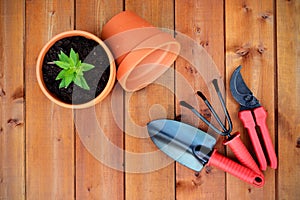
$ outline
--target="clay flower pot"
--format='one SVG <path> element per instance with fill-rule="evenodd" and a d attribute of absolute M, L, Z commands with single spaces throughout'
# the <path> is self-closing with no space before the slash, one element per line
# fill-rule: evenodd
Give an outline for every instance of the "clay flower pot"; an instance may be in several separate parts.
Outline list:
<path fill-rule="evenodd" d="M 155 27 L 131 11 L 125 11 L 118 14 L 105 24 L 101 33 L 101 37 L 111 50 L 118 65 L 117 78 L 124 90 L 131 92 L 139 90 L 145 87 L 149 84 L 153 82 L 167 70 L 177 58 L 180 50 L 180 44 L 174 39 L 172 35 L 166 33 Z"/>
<path fill-rule="evenodd" d="M 60 106 L 67 108 L 79 109 L 90 107 L 102 101 L 111 91 L 114 85 L 116 77 L 116 68 L 113 56 L 107 46 L 101 39 L 90 33 L 84 31 L 75 30 L 71 31 L 67 31 L 54 36 L 41 50 L 38 57 L 36 67 L 36 72 L 38 83 L 43 93 L 53 102 Z M 63 51 L 66 46 L 70 48 L 75 45 L 78 46 L 78 54 L 81 60 L 81 52 L 86 55 L 85 60 L 81 61 L 89 60 L 91 62 L 95 62 L 95 68 L 83 74 L 88 76 L 87 83 L 89 79 L 96 81 L 99 85 L 92 83 L 92 84 L 89 92 L 93 94 L 85 94 L 87 101 L 83 102 L 72 100 L 78 98 L 82 98 L 83 92 L 74 83 L 72 87 L 58 89 L 58 88 L 54 89 L 60 92 L 69 92 L 70 88 L 72 93 L 71 102 L 67 102 L 58 95 L 53 93 L 53 89 L 48 86 L 49 79 L 54 82 L 53 87 L 57 87 L 58 83 L 53 80 L 53 77 L 47 77 L 47 72 L 45 68 L 45 64 L 49 69 L 58 70 L 54 63 L 46 62 L 46 60 L 54 56 L 50 53 L 54 50 L 59 49 Z M 91 42 L 95 46 L 88 46 Z M 90 53 L 87 49 L 92 49 Z M 69 55 L 69 51 L 64 53 Z M 84 44 L 79 43 L 83 40 Z M 85 45 L 80 49 L 81 45 Z M 102 61 L 98 59 L 103 58 Z M 49 67 L 50 64 L 54 65 Z M 95 69 L 97 71 L 91 71 Z"/>
<path fill-rule="evenodd" d="M 178 42 L 173 39 L 169 34 L 163 32 L 144 41 L 135 48 L 126 56 L 118 67 L 117 78 L 121 86 L 127 91 L 131 92 L 139 90 L 145 87 L 155 81 L 159 77 L 166 71 L 167 71 L 176 59 L 180 50 L 180 46 Z"/>
<path fill-rule="evenodd" d="M 137 15 L 133 12 L 129 11 L 124 11 L 114 16 L 112 19 L 111 19 L 103 26 L 101 34 L 101 38 L 107 45 L 111 50 L 116 60 L 116 64 L 117 62 L 118 66 L 128 53 L 143 41 L 149 38 L 154 35 L 161 33 L 159 29 L 155 27 L 142 18 Z"/>

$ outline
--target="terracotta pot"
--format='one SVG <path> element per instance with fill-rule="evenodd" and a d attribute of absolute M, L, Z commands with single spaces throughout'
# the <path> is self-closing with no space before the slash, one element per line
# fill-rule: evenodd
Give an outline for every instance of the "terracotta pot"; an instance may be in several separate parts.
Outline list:
<path fill-rule="evenodd" d="M 127 91 L 131 92 L 136 91 L 145 87 L 149 84 L 153 82 L 163 74 L 170 67 L 177 57 L 180 50 L 180 46 L 178 42 L 170 35 L 166 33 L 160 33 L 146 40 L 140 44 L 127 55 L 121 63 L 118 68 L 117 74 L 117 78 L 122 87 Z"/>
<path fill-rule="evenodd" d="M 83 31 L 75 30 L 71 30 L 73 31 L 67 31 L 59 34 L 53 37 L 42 49 L 39 54 L 37 61 L 36 68 L 36 72 L 38 83 L 43 93 L 53 102 L 60 106 L 67 108 L 79 109 L 84 108 L 90 107 L 100 102 L 101 101 L 109 94 L 113 87 L 115 82 L 116 76 L 116 68 L 115 64 L 114 59 L 109 49 L 106 45 L 101 39 L 94 35 L 90 33 Z M 103 91 L 96 97 L 92 100 L 88 102 L 81 104 L 69 104 L 62 101 L 50 92 L 47 88 L 44 82 L 43 77 L 42 69 L 44 58 L 49 49 L 58 41 L 64 38 L 70 37 L 74 37 L 72 36 L 81 36 L 96 41 L 105 51 L 108 57 L 110 65 L 110 72 L 109 79 Z"/>
<path fill-rule="evenodd" d="M 167 70 L 170 65 L 175 61 L 180 50 L 180 44 L 174 39 L 172 35 L 163 32 L 146 21 L 131 11 L 125 11 L 118 14 L 105 24 L 102 31 L 101 37 L 110 48 L 115 58 L 118 65 L 117 78 L 123 88 L 127 91 L 133 92 L 143 88 L 154 81 Z"/>
<path fill-rule="evenodd" d="M 124 11 L 116 15 L 105 24 L 102 29 L 101 38 L 107 45 L 111 50 L 116 60 L 116 64 L 120 64 L 127 54 L 138 45 L 145 40 L 157 34 L 162 33 L 159 29 L 155 27 L 142 18 L 137 15 L 133 12 L 129 11 Z"/>

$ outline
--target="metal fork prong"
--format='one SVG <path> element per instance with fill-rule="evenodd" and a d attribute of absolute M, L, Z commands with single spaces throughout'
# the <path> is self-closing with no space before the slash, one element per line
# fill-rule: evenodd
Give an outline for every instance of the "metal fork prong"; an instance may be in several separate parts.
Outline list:
<path fill-rule="evenodd" d="M 205 96 L 201 91 L 197 91 L 197 93 L 202 99 L 213 115 L 217 121 L 219 125 L 220 125 L 224 132 L 228 131 L 227 130 L 225 126 L 222 122 L 221 120 L 214 109 L 213 108 L 210 103 Z"/>
<path fill-rule="evenodd" d="M 220 91 L 217 81 L 217 79 L 215 79 L 212 81 L 215 89 L 217 93 L 222 107 L 225 114 L 226 119 L 228 123 L 229 128 L 225 131 L 229 134 L 227 135 L 230 136 L 230 134 L 232 131 L 232 122 L 230 116 L 226 107 L 225 102 Z"/>
<path fill-rule="evenodd" d="M 213 125 L 201 114 L 192 106 L 186 102 L 184 101 L 180 101 L 180 105 L 185 107 L 192 111 L 197 117 L 198 117 L 207 125 L 214 131 L 219 134 L 223 136 L 227 135 L 227 132 L 226 134 L 223 132 L 222 132 L 219 130 Z"/>

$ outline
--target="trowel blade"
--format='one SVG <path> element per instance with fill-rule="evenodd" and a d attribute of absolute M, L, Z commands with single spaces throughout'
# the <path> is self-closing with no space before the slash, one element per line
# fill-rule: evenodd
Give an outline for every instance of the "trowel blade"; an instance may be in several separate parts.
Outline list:
<path fill-rule="evenodd" d="M 194 156 L 193 149 L 194 147 L 199 145 L 212 149 L 216 142 L 216 139 L 208 134 L 194 127 L 184 123 L 172 120 L 164 119 L 156 120 L 151 122 L 147 125 L 148 131 L 151 138 L 155 145 L 162 151 L 170 157 L 181 164 L 195 171 L 201 171 L 203 165 L 195 155 Z"/>

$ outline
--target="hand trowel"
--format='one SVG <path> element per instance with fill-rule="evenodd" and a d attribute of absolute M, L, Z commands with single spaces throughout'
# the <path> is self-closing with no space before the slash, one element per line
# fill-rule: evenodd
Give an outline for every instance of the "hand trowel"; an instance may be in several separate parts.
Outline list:
<path fill-rule="evenodd" d="M 199 129 L 184 123 L 172 120 L 164 119 L 154 120 L 147 125 L 149 135 L 151 139 L 158 148 L 170 157 L 179 163 L 195 171 L 201 171 L 204 165 L 214 166 L 227 172 L 256 187 L 262 187 L 264 184 L 264 178 L 262 174 L 259 174 L 250 169 L 239 164 L 220 154 L 213 148 L 216 144 L 216 140 L 215 138 Z"/>

